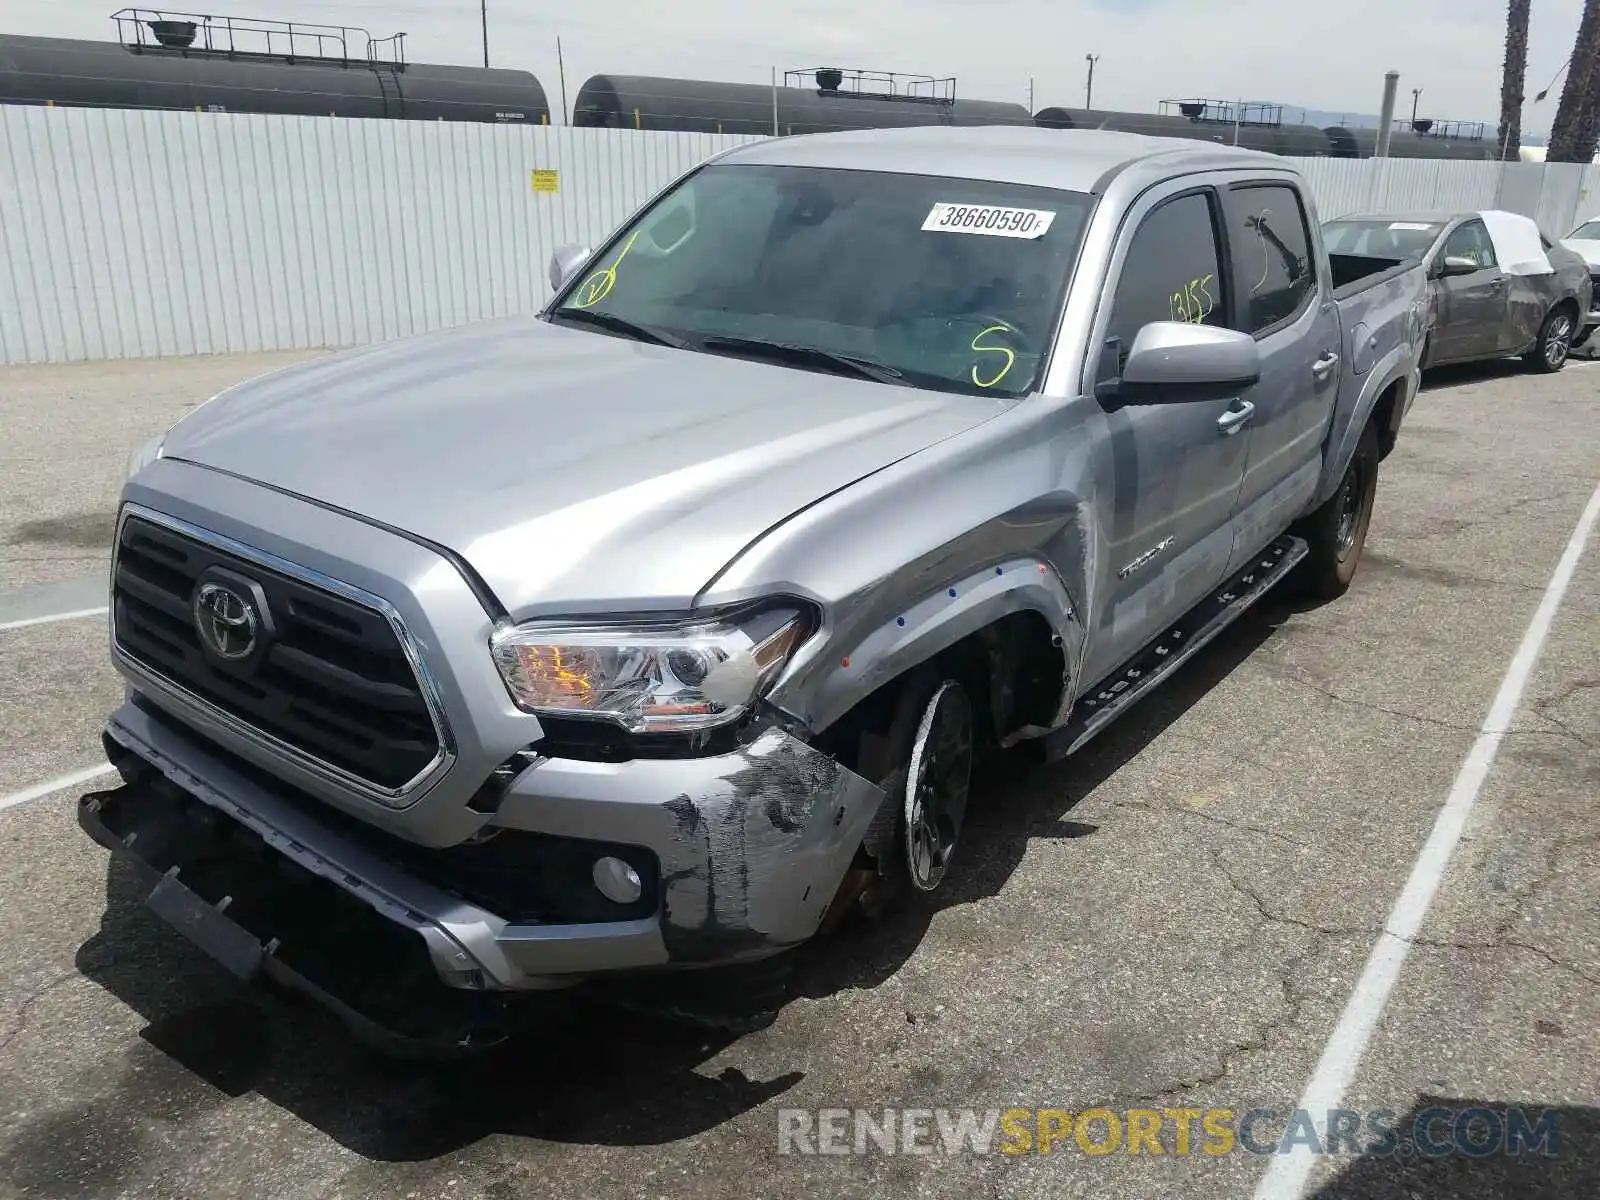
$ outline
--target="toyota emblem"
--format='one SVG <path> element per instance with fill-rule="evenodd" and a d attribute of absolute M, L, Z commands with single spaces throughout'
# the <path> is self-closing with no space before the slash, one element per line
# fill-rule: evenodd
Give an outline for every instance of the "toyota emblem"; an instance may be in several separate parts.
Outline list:
<path fill-rule="evenodd" d="M 204 646 L 219 658 L 230 661 L 243 660 L 253 652 L 257 643 L 260 619 L 253 600 L 227 584 L 211 581 L 202 584 L 195 594 L 193 606 L 196 629 Z"/>

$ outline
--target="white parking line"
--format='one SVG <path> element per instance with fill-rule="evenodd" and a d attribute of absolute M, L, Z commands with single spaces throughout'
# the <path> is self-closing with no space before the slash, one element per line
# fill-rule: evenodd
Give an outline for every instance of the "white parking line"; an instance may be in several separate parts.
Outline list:
<path fill-rule="evenodd" d="M 1445 803 L 1309 1081 L 1298 1104 L 1315 1124 L 1319 1143 L 1324 1139 L 1327 1111 L 1337 1106 L 1352 1082 L 1414 939 L 1419 931 L 1469 815 L 1514 716 L 1562 600 L 1600 512 L 1600 490 L 1597 486 L 1569 540 L 1510 664 L 1474 744 L 1461 767 Z M 1255 1200 L 1300 1200 L 1317 1157 L 1299 1140 L 1287 1152 L 1277 1155 L 1255 1192 Z"/>
<path fill-rule="evenodd" d="M 0 622 L 0 632 L 51 623 L 105 615 L 109 611 L 107 606 L 84 609 L 4 622 Z"/>
<path fill-rule="evenodd" d="M 47 796 L 60 791 L 92 781 L 115 770 L 110 764 L 103 763 L 36 784 L 0 798 L 0 811 L 5 809 Z"/>

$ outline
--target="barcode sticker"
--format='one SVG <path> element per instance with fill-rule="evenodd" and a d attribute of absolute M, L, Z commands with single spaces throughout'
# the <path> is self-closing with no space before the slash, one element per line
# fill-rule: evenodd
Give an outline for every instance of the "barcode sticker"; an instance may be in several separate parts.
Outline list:
<path fill-rule="evenodd" d="M 982 205 L 967 205 L 945 202 L 936 202 L 921 227 L 925 231 L 952 232 L 1025 239 L 1035 239 L 1045 236 L 1055 215 L 1052 211 Z"/>

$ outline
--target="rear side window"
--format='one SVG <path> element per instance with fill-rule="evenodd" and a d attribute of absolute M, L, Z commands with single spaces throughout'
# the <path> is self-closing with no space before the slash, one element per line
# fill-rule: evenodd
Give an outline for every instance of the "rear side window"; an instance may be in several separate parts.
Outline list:
<path fill-rule="evenodd" d="M 1237 187 L 1228 194 L 1231 213 L 1229 233 L 1235 265 L 1235 274 L 1242 297 L 1243 329 L 1259 336 L 1292 321 L 1310 301 L 1316 285 L 1310 250 L 1311 238 L 1299 197 L 1293 188 L 1275 183 Z"/>
<path fill-rule="evenodd" d="M 1102 362 L 1101 379 L 1117 374 L 1139 330 L 1152 321 L 1179 321 L 1224 326 L 1226 314 L 1215 224 L 1209 193 L 1191 193 L 1166 201 L 1146 215 L 1128 246 L 1111 311 L 1106 338 L 1120 341 L 1118 360 Z"/>

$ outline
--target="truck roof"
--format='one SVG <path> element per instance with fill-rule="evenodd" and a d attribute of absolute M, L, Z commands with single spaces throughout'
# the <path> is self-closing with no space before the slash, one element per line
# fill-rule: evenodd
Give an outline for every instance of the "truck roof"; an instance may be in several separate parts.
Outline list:
<path fill-rule="evenodd" d="M 1150 162 L 1162 175 L 1253 166 L 1282 171 L 1293 166 L 1280 156 L 1240 148 L 1191 140 L 1100 130 L 1058 130 L 1033 127 L 984 126 L 968 127 L 937 126 L 865 130 L 771 138 L 738 148 L 718 161 L 896 172 L 1048 187 L 1079 192 L 1100 192 L 1110 177 L 1135 164 Z"/>

